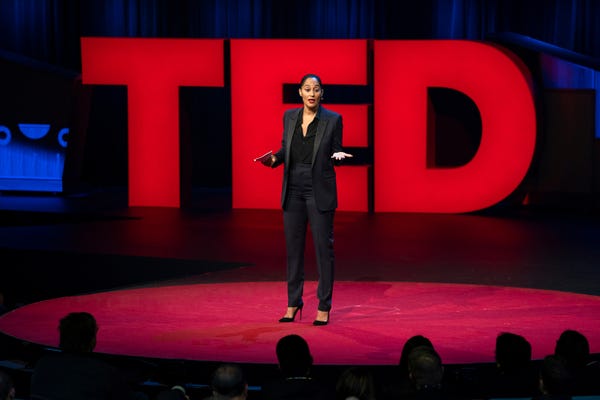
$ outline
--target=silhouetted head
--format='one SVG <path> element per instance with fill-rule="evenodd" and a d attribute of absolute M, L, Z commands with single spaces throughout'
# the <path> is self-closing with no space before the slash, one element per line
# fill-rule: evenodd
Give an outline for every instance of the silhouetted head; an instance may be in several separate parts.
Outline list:
<path fill-rule="evenodd" d="M 399 362 L 400 369 L 400 373 L 407 376 L 408 372 L 408 354 L 415 348 L 421 346 L 429 346 L 430 348 L 434 348 L 432 342 L 427 337 L 420 335 L 415 335 L 407 339 L 402 349 L 401 356 Z"/>
<path fill-rule="evenodd" d="M 279 340 L 276 346 L 276 353 L 280 370 L 282 371 L 283 375 L 288 377 L 293 376 L 308 376 L 313 363 L 313 359 L 307 342 L 300 335 L 292 334 L 283 337 Z"/>
<path fill-rule="evenodd" d="M 427 345 L 415 347 L 408 355 L 408 369 L 410 378 L 418 390 L 424 388 L 437 388 L 441 387 L 443 376 L 443 367 L 441 358 L 437 352 L 431 347 Z"/>
<path fill-rule="evenodd" d="M 532 354 L 532 348 L 530 343 L 522 336 L 508 332 L 502 332 L 496 337 L 495 357 L 498 368 L 506 372 L 515 372 L 520 370 L 529 366 Z"/>
<path fill-rule="evenodd" d="M 59 333 L 60 337 L 59 346 L 64 352 L 81 353 L 92 352 L 96 344 L 96 337 L 98 330 L 98 326 L 95 319 L 90 313 L 84 312 L 73 312 L 62 318 L 59 325 Z"/>
<path fill-rule="evenodd" d="M 375 400 L 375 388 L 372 373 L 367 367 L 350 367 L 342 372 L 336 384 L 336 399 L 343 400 L 353 397 L 362 400 Z"/>
<path fill-rule="evenodd" d="M 240 366 L 235 364 L 223 364 L 217 368 L 213 374 L 211 385 L 213 393 L 213 399 L 218 400 L 245 398 L 247 395 L 247 384 L 242 370 Z"/>
<path fill-rule="evenodd" d="M 583 368 L 589 362 L 590 352 L 589 342 L 585 336 L 579 332 L 574 330 L 566 330 L 561 333 L 555 347 L 555 355 L 563 359 L 567 368 L 573 370 Z"/>

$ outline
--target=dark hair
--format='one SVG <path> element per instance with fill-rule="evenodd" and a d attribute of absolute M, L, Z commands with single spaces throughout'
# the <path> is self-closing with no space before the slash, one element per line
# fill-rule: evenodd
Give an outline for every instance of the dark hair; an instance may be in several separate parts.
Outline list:
<path fill-rule="evenodd" d="M 414 335 L 407 340 L 404 345 L 402 349 L 401 356 L 399 361 L 399 365 L 401 374 L 408 374 L 408 356 L 411 351 L 415 348 L 419 346 L 428 346 L 434 348 L 432 342 L 426 337 L 422 335 Z"/>
<path fill-rule="evenodd" d="M 322 86 L 322 82 L 320 77 L 318 75 L 314 74 L 307 74 L 303 76 L 300 82 L 300 88 L 304 84 L 306 80 L 312 78 L 316 80 L 320 86 Z"/>
<path fill-rule="evenodd" d="M 342 372 L 336 384 L 336 399 L 344 400 L 350 397 L 355 397 L 361 400 L 371 400 L 375 399 L 375 391 L 373 377 L 370 370 L 366 367 L 350 367 Z"/>
<path fill-rule="evenodd" d="M 286 376 L 307 376 L 313 363 L 313 359 L 307 342 L 300 336 L 296 334 L 291 334 L 281 338 L 276 345 L 276 354 L 281 372 Z"/>
<path fill-rule="evenodd" d="M 222 364 L 214 372 L 211 383 L 214 394 L 228 398 L 239 396 L 243 394 L 246 388 L 246 381 L 242 370 L 240 366 L 235 364 Z"/>
<path fill-rule="evenodd" d="M 90 313 L 84 312 L 73 312 L 64 317 L 60 320 L 59 329 L 60 337 L 59 346 L 63 351 L 79 353 L 92 351 L 96 343 L 96 335 L 98 330 L 98 326 L 94 317 Z"/>
<path fill-rule="evenodd" d="M 439 355 L 432 347 L 425 345 L 414 348 L 408 355 L 408 367 L 411 378 L 417 389 L 424 386 L 428 386 L 432 387 L 441 385 L 443 377 L 443 369 L 441 357 Z"/>
<path fill-rule="evenodd" d="M 496 337 L 495 358 L 498 365 L 503 371 L 516 371 L 523 367 L 526 367 L 530 363 L 532 354 L 532 348 L 530 343 L 522 336 L 508 332 L 502 332 Z"/>
<path fill-rule="evenodd" d="M 586 337 L 578 331 L 572 330 L 566 330 L 561 333 L 555 347 L 555 355 L 563 359 L 567 368 L 572 369 L 582 368 L 587 364 L 590 353 L 589 343 Z"/>

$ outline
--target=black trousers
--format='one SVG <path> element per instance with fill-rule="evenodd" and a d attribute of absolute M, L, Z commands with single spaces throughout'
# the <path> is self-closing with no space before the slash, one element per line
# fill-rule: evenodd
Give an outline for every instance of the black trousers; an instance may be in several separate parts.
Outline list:
<path fill-rule="evenodd" d="M 320 212 L 316 205 L 312 187 L 311 164 L 298 164 L 291 169 L 289 179 L 286 203 L 283 213 L 287 255 L 287 273 L 288 307 L 296 307 L 303 304 L 303 293 L 305 276 L 304 271 L 304 264 L 305 246 L 308 222 L 311 230 L 317 263 L 318 278 L 317 297 L 319 301 L 318 310 L 327 311 L 331 309 L 334 276 L 333 222 L 335 210 Z"/>

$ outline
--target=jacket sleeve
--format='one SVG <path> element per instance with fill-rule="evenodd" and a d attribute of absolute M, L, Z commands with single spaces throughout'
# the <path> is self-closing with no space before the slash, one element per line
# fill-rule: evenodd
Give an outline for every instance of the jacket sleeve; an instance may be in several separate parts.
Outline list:
<path fill-rule="evenodd" d="M 343 151 L 342 145 L 343 125 L 342 116 L 338 115 L 334 122 L 335 124 L 333 130 L 332 150 L 332 154 L 334 153 Z"/>
<path fill-rule="evenodd" d="M 275 153 L 274 154 L 277 160 L 276 161 L 271 167 L 274 168 L 284 163 L 286 144 L 286 123 L 287 113 L 284 113 L 283 120 L 283 131 L 282 135 L 281 148 Z"/>

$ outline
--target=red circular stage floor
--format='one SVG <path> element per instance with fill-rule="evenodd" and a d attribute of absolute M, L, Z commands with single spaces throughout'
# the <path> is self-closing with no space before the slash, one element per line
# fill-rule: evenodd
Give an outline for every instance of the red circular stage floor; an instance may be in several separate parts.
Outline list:
<path fill-rule="evenodd" d="M 303 319 L 293 323 L 283 324 L 277 322 L 286 309 L 281 295 L 285 293 L 285 282 L 213 283 L 139 288 L 52 299 L 24 306 L 0 317 L 0 330 L 9 335 L 26 341 L 56 347 L 58 340 L 58 320 L 69 312 L 86 311 L 96 316 L 100 327 L 96 351 L 111 354 L 169 359 L 276 364 L 275 344 L 282 336 L 293 333 L 301 335 L 308 341 L 316 363 L 324 365 L 397 365 L 403 343 L 412 335 L 420 334 L 430 338 L 446 364 L 493 362 L 496 335 L 504 330 L 522 335 L 532 343 L 534 360 L 553 352 L 556 340 L 563 330 L 575 329 L 588 337 L 592 353 L 600 352 L 600 297 L 565 292 L 479 285 L 389 282 L 336 282 L 330 325 L 322 327 L 311 326 L 316 313 L 315 281 L 308 281 L 305 286 L 305 305 Z"/>

